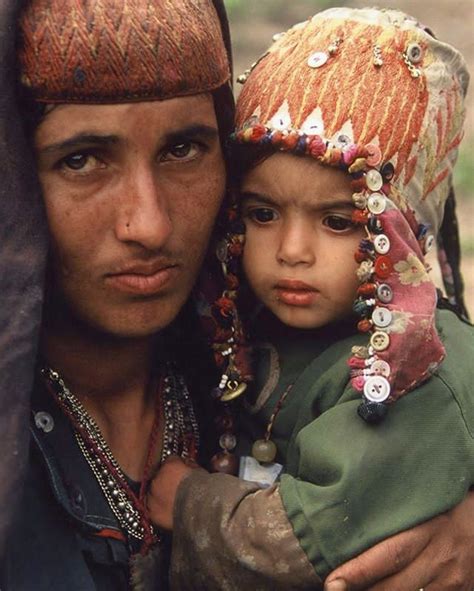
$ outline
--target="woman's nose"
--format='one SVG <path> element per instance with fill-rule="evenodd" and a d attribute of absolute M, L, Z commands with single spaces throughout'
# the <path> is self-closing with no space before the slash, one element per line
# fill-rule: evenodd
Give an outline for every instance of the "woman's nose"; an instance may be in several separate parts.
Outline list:
<path fill-rule="evenodd" d="M 123 195 L 119 196 L 118 214 L 116 220 L 116 235 L 119 240 L 125 242 L 135 242 L 150 250 L 155 250 L 163 247 L 167 242 L 172 232 L 172 225 L 168 205 L 168 201 L 163 191 L 161 191 L 153 170 L 142 169 L 134 171 L 123 185 Z"/>

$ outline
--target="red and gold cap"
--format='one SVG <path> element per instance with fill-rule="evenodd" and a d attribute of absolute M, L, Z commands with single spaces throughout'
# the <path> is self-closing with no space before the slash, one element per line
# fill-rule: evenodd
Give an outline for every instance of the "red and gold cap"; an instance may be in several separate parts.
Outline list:
<path fill-rule="evenodd" d="M 220 19 L 213 2 L 208 0 L 73 0 L 31 0 L 23 14 L 20 25 L 22 42 L 19 53 L 21 81 L 31 92 L 35 101 L 47 103 L 112 103 L 164 99 L 213 91 L 230 81 L 229 57 L 224 42 Z"/>
<path fill-rule="evenodd" d="M 357 273 L 360 283 L 353 310 L 359 315 L 358 330 L 367 333 L 367 346 L 355 348 L 349 361 L 352 385 L 364 397 L 359 412 L 364 419 L 375 422 L 383 417 L 388 405 L 430 377 L 444 357 L 445 351 L 435 328 L 436 290 L 428 275 L 424 255 L 435 240 L 443 216 L 464 119 L 464 99 L 469 78 L 463 58 L 454 48 L 437 40 L 413 18 L 394 10 L 336 8 L 325 11 L 277 36 L 274 45 L 240 80 L 244 85 L 237 104 L 237 128 L 233 139 L 243 146 L 254 145 L 313 158 L 319 163 L 345 169 L 352 179 L 354 211 L 352 221 L 365 227 L 366 236 L 355 255 L 359 267 Z M 236 241 L 230 231 L 227 242 Z"/>

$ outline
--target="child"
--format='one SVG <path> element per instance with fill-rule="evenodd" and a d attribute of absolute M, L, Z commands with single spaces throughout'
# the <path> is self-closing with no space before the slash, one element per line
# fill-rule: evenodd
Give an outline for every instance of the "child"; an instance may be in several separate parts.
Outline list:
<path fill-rule="evenodd" d="M 211 461 L 215 470 L 232 472 L 238 430 L 241 477 L 269 487 L 262 488 L 227 475 L 210 475 L 199 470 L 182 482 L 176 496 L 174 530 L 179 533 L 181 555 L 174 558 L 175 575 L 183 574 L 180 589 L 315 589 L 333 568 L 381 540 L 450 509 L 463 499 L 474 479 L 473 328 L 449 310 L 437 310 L 437 291 L 428 276 L 423 257 L 436 240 L 451 185 L 451 173 L 462 132 L 463 103 L 468 77 L 461 55 L 438 40 L 411 18 L 396 11 L 341 9 L 328 10 L 284 33 L 247 76 L 237 107 L 236 156 L 239 160 L 240 196 L 230 211 L 227 236 L 217 249 L 228 282 L 226 291 L 212 308 L 219 324 L 214 348 L 224 372 L 215 395 L 222 403 L 220 453 Z M 257 341 L 255 380 L 237 425 L 229 410 L 249 380 L 244 333 L 235 311 L 241 257 L 247 282 L 264 309 L 249 322 L 251 340 Z M 455 267 L 453 301 L 463 313 L 460 285 Z M 442 249 L 449 232 L 437 237 Z M 451 230 L 446 216 L 442 227 Z M 242 215 L 245 230 L 235 215 Z"/>

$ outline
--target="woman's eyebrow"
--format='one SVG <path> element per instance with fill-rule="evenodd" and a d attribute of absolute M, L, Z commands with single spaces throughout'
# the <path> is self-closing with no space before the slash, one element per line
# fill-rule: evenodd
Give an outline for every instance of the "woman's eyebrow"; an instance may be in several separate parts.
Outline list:
<path fill-rule="evenodd" d="M 213 140 L 218 138 L 218 131 L 217 127 L 204 124 L 192 124 L 165 134 L 163 140 L 165 144 L 170 145 L 181 141 L 185 138 L 188 139 L 201 138 L 209 140 Z"/>
<path fill-rule="evenodd" d="M 117 144 L 119 141 L 119 137 L 115 135 L 103 135 L 87 132 L 81 132 L 65 140 L 44 146 L 39 146 L 39 151 L 49 154 L 57 152 L 62 152 L 82 147 L 85 145 L 92 145 L 105 146 Z"/>

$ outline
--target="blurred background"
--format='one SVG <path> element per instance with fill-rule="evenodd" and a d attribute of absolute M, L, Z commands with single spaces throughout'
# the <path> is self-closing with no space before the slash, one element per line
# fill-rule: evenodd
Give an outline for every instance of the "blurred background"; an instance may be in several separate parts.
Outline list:
<path fill-rule="evenodd" d="M 235 72 L 235 78 L 261 55 L 271 43 L 274 34 L 285 30 L 293 24 L 305 20 L 317 12 L 333 6 L 343 6 L 362 7 L 375 5 L 388 8 L 398 8 L 417 18 L 421 22 L 432 29 L 437 37 L 455 46 L 464 55 L 471 73 L 471 85 L 467 98 L 467 119 L 464 139 L 461 145 L 459 160 L 455 170 L 455 183 L 462 248 L 462 270 L 464 275 L 466 299 L 472 322 L 474 318 L 474 90 L 474 0 L 337 0 L 225 0 L 229 15 L 233 40 Z M 440 276 L 435 253 L 431 252 L 429 257 L 433 280 L 440 286 Z M 235 89 L 238 95 L 240 85 L 236 84 Z"/>

